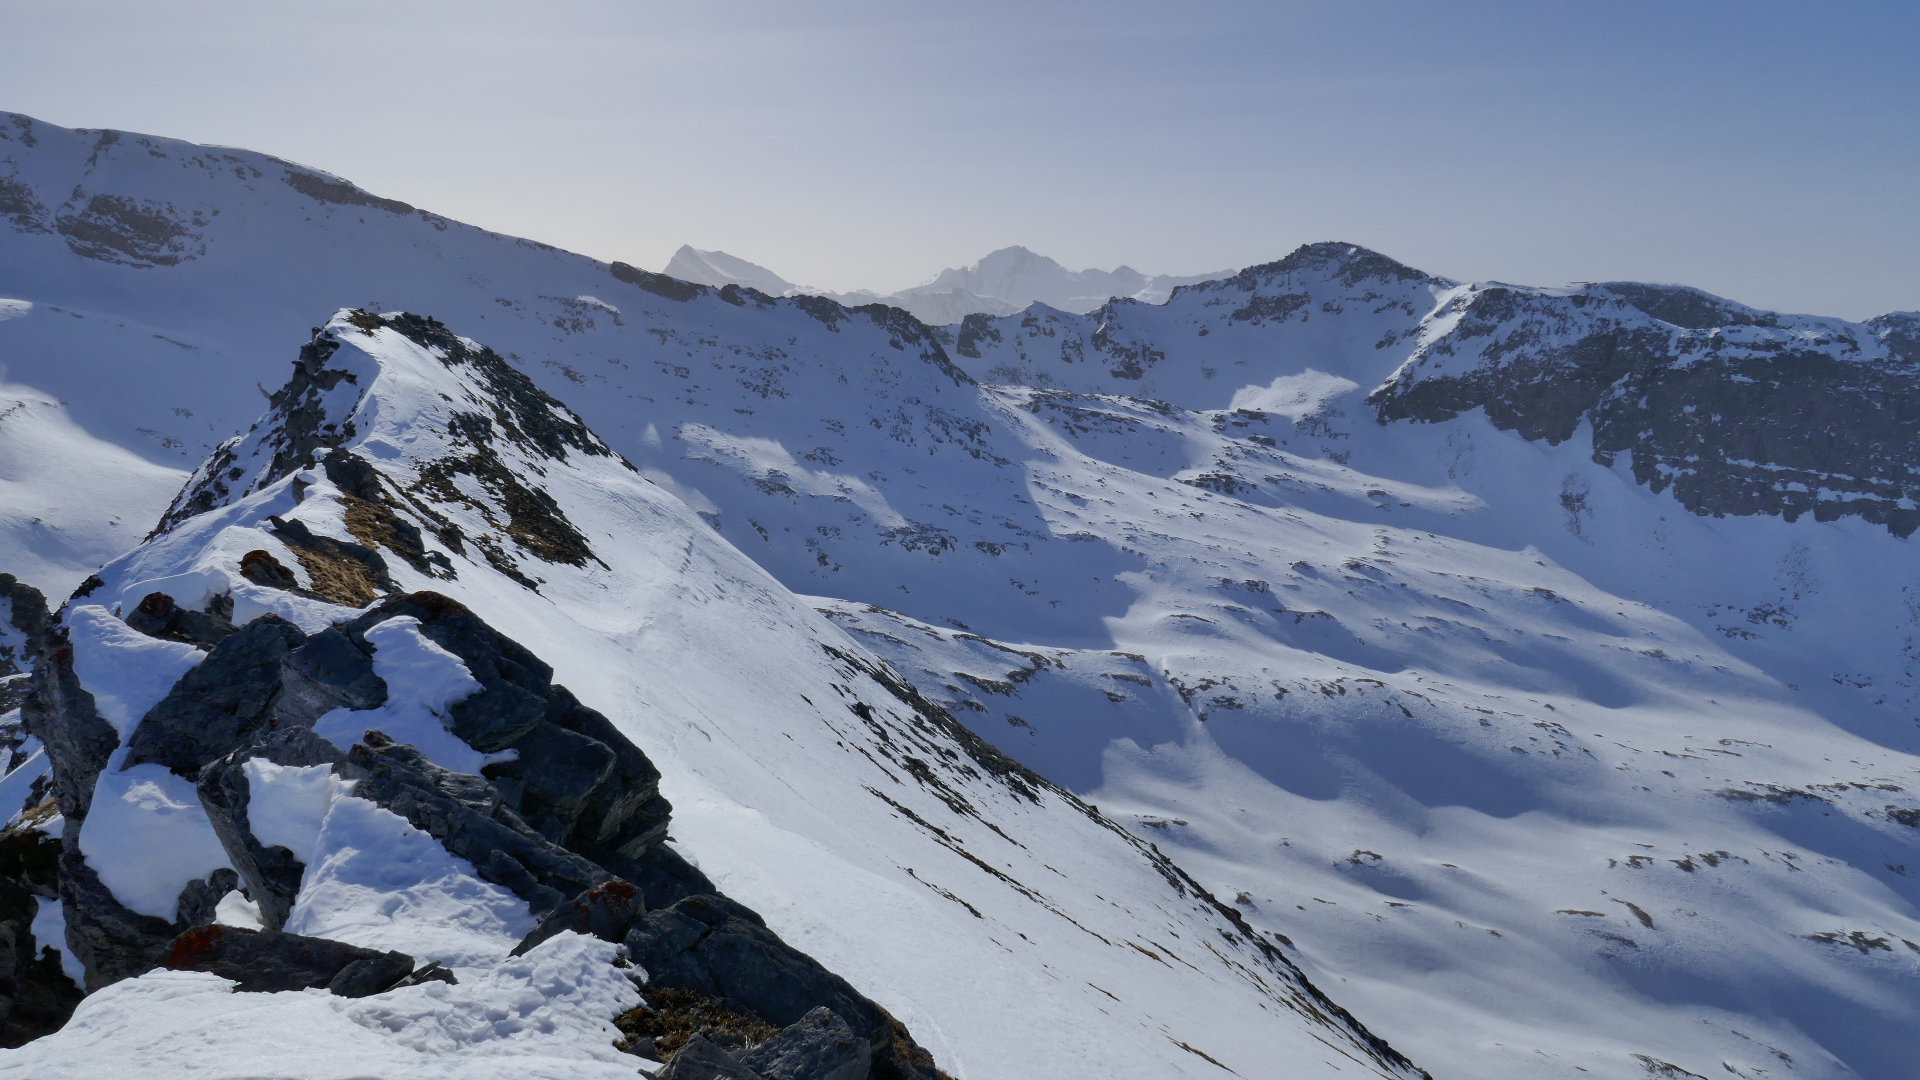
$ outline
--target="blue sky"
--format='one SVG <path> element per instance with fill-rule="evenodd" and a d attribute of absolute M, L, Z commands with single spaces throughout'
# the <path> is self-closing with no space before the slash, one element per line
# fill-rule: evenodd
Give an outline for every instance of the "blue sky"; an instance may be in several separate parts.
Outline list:
<path fill-rule="evenodd" d="M 1920 12 L 1916 3 L 1626 2 L 1025 3 L 827 2 L 274 2 L 196 3 L 11 0 L 0 19 L 0 106 L 64 125 L 121 128 L 269 151 L 346 176 L 372 189 L 470 222 L 657 269 L 681 242 L 727 250 L 811 285 L 892 289 L 1015 242 L 1080 266 L 1190 273 L 1268 261 L 1307 241 L 1350 239 L 1439 274 L 1540 284 L 1612 278 L 1683 282 L 1762 306 L 1858 317 L 1920 306 Z"/>

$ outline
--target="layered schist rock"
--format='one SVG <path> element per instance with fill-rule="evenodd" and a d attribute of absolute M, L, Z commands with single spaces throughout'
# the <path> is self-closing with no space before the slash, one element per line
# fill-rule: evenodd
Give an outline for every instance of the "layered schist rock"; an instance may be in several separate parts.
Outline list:
<path fill-rule="evenodd" d="M 1004 1075 L 1013 1056 L 1059 1071 L 1094 1055 L 1122 1070 L 1150 1055 L 1190 1073 L 1229 1060 L 1412 1077 L 1420 1072 L 1318 991 L 1279 950 L 1155 851 L 985 744 L 772 582 L 499 356 L 427 318 L 348 311 L 314 335 L 262 422 L 208 457 L 145 545 L 103 568 L 39 631 L 27 723 L 57 810 L 59 934 L 31 920 L 91 993 L 65 1027 L 0 1062 L 34 1076 L 82 1075 L 113 1053 L 159 1070 L 321 1068 L 354 1076 L 433 1049 L 429 1074 L 504 1075 L 534 1058 L 555 1075 L 629 1074 L 652 1055 L 684 1075 L 711 1058 L 751 1078 L 933 1078 L 937 1060 Z M 1147 1036 L 1125 1041 L 1074 1016 L 1130 1010 Z M 686 858 L 709 846 L 758 856 L 728 862 L 718 884 Z M 1023 991 L 1038 971 L 1088 984 L 1069 995 Z M 679 776 L 681 807 L 670 846 L 663 786 Z M 185 1008 L 220 1019 L 185 1038 L 175 1027 Z M 220 1002 L 255 990 L 272 994 L 237 1018 Z M 288 1041 L 261 1036 L 320 1015 L 312 1030 Z M 571 693 L 541 654 L 564 661 Z"/>

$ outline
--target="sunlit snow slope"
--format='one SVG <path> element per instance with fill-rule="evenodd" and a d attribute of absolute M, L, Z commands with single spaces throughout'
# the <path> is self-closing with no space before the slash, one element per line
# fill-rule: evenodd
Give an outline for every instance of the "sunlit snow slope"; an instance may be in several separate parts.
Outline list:
<path fill-rule="evenodd" d="M 1179 289 L 1164 306 L 1119 300 L 1082 316 L 1044 308 L 932 330 L 900 312 L 694 286 L 472 229 L 262 156 L 9 119 L 0 174 L 0 292 L 26 314 L 0 323 L 9 379 L 59 399 L 88 438 L 184 470 L 257 415 L 294 342 L 341 304 L 429 313 L 498 349 L 748 559 L 819 608 L 993 743 L 1158 846 L 1261 930 L 1285 934 L 1326 991 L 1435 1076 L 1913 1076 L 1910 1033 L 1920 1021 L 1920 815 L 1915 692 L 1914 419 L 1920 316 L 1861 323 L 1758 312 L 1686 289 L 1618 284 L 1551 290 L 1446 281 L 1346 245 L 1317 245 L 1231 278 Z M 776 889 L 781 848 L 720 825 L 763 792 L 711 799 L 708 866 L 806 946 L 873 977 L 888 1006 L 900 960 L 829 943 L 819 898 Z M 618 637 L 633 612 L 582 598 L 577 623 Z M 177 475 L 123 470 L 129 495 L 164 505 Z M 111 546 L 109 527 L 34 503 L 19 509 Z M 606 662 L 595 637 L 562 635 L 583 667 Z M 634 730 L 651 754 L 683 761 L 678 742 Z M 935 1046 L 976 1076 L 967 1039 Z M 822 849 L 842 859 L 864 841 L 822 836 Z M 693 820 L 704 800 L 683 789 L 674 801 Z"/>

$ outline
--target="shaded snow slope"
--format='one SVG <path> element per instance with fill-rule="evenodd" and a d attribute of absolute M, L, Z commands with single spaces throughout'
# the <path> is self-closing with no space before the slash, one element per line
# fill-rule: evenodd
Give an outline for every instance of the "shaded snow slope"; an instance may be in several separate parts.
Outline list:
<path fill-rule="evenodd" d="M 675 807 L 674 842 L 725 890 L 898 1015 L 955 1076 L 1210 1076 L 1227 1066 L 1242 1075 L 1414 1075 L 1299 976 L 1275 944 L 1251 931 L 1144 842 L 992 750 L 914 695 L 863 648 L 792 595 L 491 352 L 424 319 L 343 311 L 312 341 L 267 420 L 211 457 L 176 501 L 169 530 L 109 566 L 65 618 L 106 624 L 156 590 L 191 608 L 225 594 L 238 622 L 271 611 L 311 631 L 345 616 L 382 574 L 338 545 L 358 543 L 381 552 L 391 589 L 444 592 L 536 647 L 576 696 L 605 714 L 653 758 Z M 435 1012 L 516 969 L 497 952 L 527 927 L 453 868 L 424 867 L 417 886 L 397 890 L 395 869 L 352 865 L 377 850 L 374 824 L 341 820 L 352 801 L 317 793 L 281 817 L 296 831 L 323 820 L 289 928 L 439 960 L 462 973 L 462 987 L 380 1007 L 418 1020 L 431 1050 Z M 0 1062 L 0 1072 L 51 1076 L 94 1053 L 180 1054 L 170 1036 L 101 1032 L 117 1018 L 205 988 L 159 972 L 101 991 L 68 1029 Z M 376 644 L 402 684 L 383 709 L 459 695 L 458 675 L 388 634 Z M 189 867 L 128 867 L 128 884 L 109 883 L 125 903 L 147 902 Z M 293 571 L 304 595 L 242 576 L 242 559 L 258 549 Z M 289 993 L 276 1022 L 355 1009 Z M 127 689 L 126 711 L 136 716 L 157 693 L 149 681 Z M 295 1059 L 272 1047 L 249 1050 L 270 1074 Z M 225 1057 L 219 1032 L 196 1035 L 201 1052 Z M 411 1039 L 414 1022 L 382 1021 L 391 1038 Z M 420 865 L 399 843 L 382 857 Z M 377 1060 L 351 1042 L 343 1061 Z M 144 812 L 179 832 L 158 802 Z M 232 1039 L 254 1040 L 251 1022 L 232 1027 Z M 104 691 L 116 676 L 87 677 Z"/>
<path fill-rule="evenodd" d="M 1153 305 L 1119 300 L 1084 315 L 1045 308 L 933 330 L 896 311 L 693 286 L 446 222 L 262 156 L 9 121 L 5 172 L 27 223 L 0 235 L 0 293 L 35 305 L 0 328 L 11 379 L 58 398 L 90 436 L 181 469 L 251 422 L 295 342 L 339 303 L 417 308 L 486 340 L 712 530 L 578 526 L 597 558 L 643 546 L 729 553 L 876 636 L 854 634 L 1001 747 L 1166 849 L 1261 929 L 1287 934 L 1338 1000 L 1436 1074 L 1637 1077 L 1668 1066 L 1698 1074 L 1906 1077 L 1902 1033 L 1920 1007 L 1916 915 L 1916 567 L 1909 540 L 1913 316 L 1857 324 L 1756 312 L 1690 290 L 1616 283 L 1557 290 L 1449 282 L 1349 245 L 1321 244 Z M 643 644 L 616 655 L 563 620 L 552 638 L 592 680 L 633 664 L 723 671 L 714 685 L 610 685 L 600 706 L 692 695 L 660 716 L 748 712 L 790 671 L 727 640 L 707 654 L 672 644 L 719 586 L 653 550 L 640 600 L 601 603 L 596 564 L 556 571 L 501 548 L 548 598 L 578 588 L 567 618 Z M 809 894 L 778 902 L 774 868 L 866 850 L 819 814 L 804 856 L 782 846 L 789 819 L 734 810 L 792 796 L 772 780 L 746 794 L 667 769 L 676 804 L 743 893 L 825 959 L 833 939 Z M 115 254 L 79 223 L 98 194 L 174 215 L 173 247 Z M 657 756 L 728 744 L 719 727 L 690 723 L 634 737 Z M 787 734 L 753 728 L 714 777 L 780 745 Z M 550 603 L 502 583 L 496 622 Z M 909 976 L 864 953 L 881 1000 Z M 141 393 L 102 393 L 97 371 Z"/>

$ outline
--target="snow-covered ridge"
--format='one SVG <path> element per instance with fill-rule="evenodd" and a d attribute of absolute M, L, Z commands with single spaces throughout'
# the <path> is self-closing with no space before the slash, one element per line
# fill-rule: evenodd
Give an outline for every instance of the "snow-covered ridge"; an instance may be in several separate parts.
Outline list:
<path fill-rule="evenodd" d="M 817 671 L 767 619 L 820 634 L 767 580 L 798 592 L 985 738 L 1170 855 L 1256 929 L 1294 942 L 1290 956 L 1365 1024 L 1435 1074 L 1639 1078 L 1649 1073 L 1795 1075 L 1907 1080 L 1915 969 L 1919 678 L 1911 544 L 1860 515 L 1704 513 L 1635 477 L 1630 453 L 1597 462 L 1590 414 L 1560 443 L 1488 422 L 1499 402 L 1431 421 L 1383 423 L 1367 400 L 1427 342 L 1455 348 L 1433 385 L 1469 389 L 1480 366 L 1551 355 L 1509 329 L 1560 319 L 1591 350 L 1589 314 L 1676 340 L 1716 336 L 1726 356 L 1806 323 L 1659 286 L 1536 289 L 1445 281 L 1349 245 L 1319 245 L 1156 306 L 1120 301 L 1084 316 L 1049 310 L 931 330 L 901 312 L 692 284 L 449 223 L 312 198 L 281 182 L 180 168 L 193 149 L 154 139 L 163 161 L 128 136 L 44 188 L 62 197 L 82 178 L 122 197 L 212 207 L 205 255 L 146 269 L 76 254 L 58 233 L 0 233 L 0 295 L 21 298 L 0 334 L 12 376 L 99 444 L 185 471 L 254 419 L 314 323 L 338 305 L 429 311 L 496 351 L 641 471 L 576 451 L 541 479 L 606 568 L 506 552 L 539 593 L 421 533 L 470 588 L 499 589 L 484 617 L 529 642 L 597 709 L 632 717 L 677 809 L 673 834 L 791 937 L 888 1003 L 933 1002 L 901 1017 L 959 1074 L 1031 1075 L 1032 1061 L 979 1058 L 935 1022 L 999 1031 L 978 997 L 1052 1001 L 1064 941 L 997 934 L 933 946 L 896 926 L 883 962 L 823 912 L 834 905 L 895 925 L 865 886 L 970 914 L 892 867 L 906 866 L 993 917 L 996 910 L 911 849 L 882 859 L 855 789 L 801 797 L 789 784 L 851 785 L 866 767 L 838 747 L 787 756 L 817 722 L 781 686 L 819 702 L 856 683 Z M 1080 1012 L 1027 1020 L 1092 1025 L 1123 1049 L 1056 1072 L 1151 1076 L 1219 1071 L 1123 1016 Z M 1720 431 L 1695 389 L 1665 385 L 1714 360 L 1709 342 L 1684 367 L 1655 352 L 1661 439 Z M 10 489 L 17 515 L 114 551 L 112 526 L 69 512 L 41 485 Z M 179 471 L 121 472 L 115 513 L 138 534 L 178 490 Z M 1030 888 L 1060 869 L 1120 904 L 1160 886 L 1042 857 L 1001 871 Z M 1854 333 L 1863 370 L 1905 394 L 1889 357 L 1915 340 L 1910 315 Z M 358 544 L 316 469 L 311 533 Z M 1842 367 L 1808 405 L 1865 400 L 1845 350 L 1812 346 Z M 674 507 L 671 527 L 583 510 L 630 498 Z M 980 852 L 1003 840 L 946 826 L 943 804 L 901 802 Z M 1463 335 L 1481 301 L 1511 303 L 1519 322 Z M 73 554 L 37 564 L 62 570 L 60 594 L 98 567 Z M 400 588 L 453 587 L 383 555 Z M 1588 394 L 1559 376 L 1479 385 Z M 1700 445 L 1702 462 L 1740 463 L 1725 443 Z M 1751 354 L 1732 375 L 1774 378 Z"/>
<path fill-rule="evenodd" d="M 1072 272 L 1053 260 L 1017 246 L 996 250 L 971 266 L 943 270 L 920 285 L 884 295 L 867 289 L 844 294 L 791 283 L 771 270 L 723 252 L 698 250 L 683 244 L 663 270 L 669 276 L 718 288 L 733 283 L 774 296 L 821 295 L 851 307 L 877 303 L 902 308 L 930 326 L 953 325 L 973 315 L 1001 316 L 1021 311 L 1036 303 L 1071 312 L 1088 312 L 1117 297 L 1161 304 L 1178 287 L 1229 276 L 1231 271 L 1194 275 L 1146 275 L 1124 265 L 1110 272 L 1094 269 Z"/>
<path fill-rule="evenodd" d="M 257 899 L 243 911 L 220 892 L 234 880 L 194 787 L 168 770 L 209 769 L 192 738 L 146 736 L 187 686 L 252 638 L 287 639 L 300 656 L 334 633 L 367 642 L 388 698 L 301 720 L 335 744 L 365 724 L 417 745 L 429 760 L 527 787 L 516 806 L 536 826 L 534 750 L 492 759 L 464 697 L 492 663 L 435 627 L 469 609 L 542 645 L 558 676 L 652 757 L 676 804 L 676 849 L 700 860 L 700 870 L 652 867 L 623 839 L 581 849 L 640 883 L 653 904 L 705 874 L 889 1007 L 958 1075 L 1099 1068 L 1185 1076 L 1278 1060 L 1306 1076 L 1359 1067 L 1382 1077 L 1419 1073 L 1306 981 L 1279 949 L 1147 844 L 984 744 L 759 571 L 491 352 L 423 317 L 345 311 L 314 335 L 268 415 L 199 470 L 161 532 L 102 571 L 62 614 L 74 651 L 69 698 L 113 703 L 90 800 L 76 789 L 67 812 L 116 840 L 78 848 L 113 903 L 152 920 L 150 938 L 214 911 L 442 964 L 469 986 L 517 977 L 504 952 L 542 912 L 538 892 L 432 828 L 452 855 L 410 854 L 440 876 L 408 883 L 397 899 L 367 858 L 377 850 L 355 791 L 387 791 L 378 741 L 351 748 L 359 790 L 315 785 L 303 759 L 248 765 L 251 782 L 294 801 L 255 825 L 262 845 L 287 836 L 306 868 L 283 916 L 262 901 L 264 869 L 241 868 Z M 205 1058 L 166 1051 L 144 1025 L 108 1033 L 114 1015 L 90 1004 L 71 1027 L 0 1067 L 53 1076 L 104 1054 L 139 1055 L 185 1069 Z M 128 1009 L 144 997 L 226 993 L 221 983 L 182 984 L 105 945 L 83 953 L 89 986 Z M 610 1035 L 590 1012 L 633 1002 L 596 991 L 569 1002 L 544 1050 L 557 1061 L 606 1062 Z M 420 983 L 366 999 L 403 1015 L 448 992 Z M 98 893 L 69 907 L 67 940 L 118 910 Z M 1039 969 L 1075 988 L 1036 1000 L 1022 989 Z M 193 635 L 228 621 L 241 626 L 202 660 Z M 383 1043 L 345 1042 L 343 1061 L 378 1060 Z M 272 754 L 316 753 L 281 725 Z M 155 867 L 134 857 L 155 850 L 202 853 Z M 324 677 L 353 695 L 359 685 L 317 656 Z M 574 958 L 563 936 L 527 956 Z M 587 550 L 552 544 L 554 530 L 567 529 Z M 478 1051 L 456 1059 L 476 1070 L 497 1067 Z M 1118 1012 L 1132 1020 L 1120 1029 L 1089 1019 Z M 459 599 L 454 615 L 419 589 Z M 402 760 L 401 775 L 439 775 Z M 288 823 L 321 822 L 316 839 Z M 501 473 L 539 487 L 498 486 Z M 243 1060 L 281 1062 L 269 1048 Z"/>

